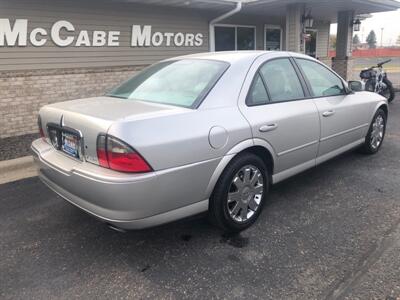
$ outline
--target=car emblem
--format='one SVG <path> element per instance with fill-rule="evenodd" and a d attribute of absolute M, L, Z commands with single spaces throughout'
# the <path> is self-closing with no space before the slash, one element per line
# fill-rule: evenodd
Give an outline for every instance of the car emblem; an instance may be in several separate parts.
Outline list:
<path fill-rule="evenodd" d="M 65 123 L 64 125 L 64 117 L 62 114 L 60 121 L 60 127 L 64 127 Z"/>

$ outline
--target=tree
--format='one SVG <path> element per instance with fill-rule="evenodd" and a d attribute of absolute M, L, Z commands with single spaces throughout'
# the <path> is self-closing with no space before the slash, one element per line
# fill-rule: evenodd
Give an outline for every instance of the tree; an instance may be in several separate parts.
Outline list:
<path fill-rule="evenodd" d="M 357 34 L 355 34 L 353 38 L 353 44 L 355 45 L 359 45 L 360 44 L 360 40 Z"/>
<path fill-rule="evenodd" d="M 395 44 L 400 46 L 400 35 L 399 35 L 396 42 L 397 43 Z"/>
<path fill-rule="evenodd" d="M 336 43 L 337 39 L 336 35 L 330 35 L 330 42 L 329 40 L 330 49 L 335 50 L 336 50 Z"/>
<path fill-rule="evenodd" d="M 371 30 L 367 37 L 366 41 L 368 44 L 370 49 L 372 49 L 376 48 L 377 41 L 375 32 L 373 31 L 375 30 Z"/>

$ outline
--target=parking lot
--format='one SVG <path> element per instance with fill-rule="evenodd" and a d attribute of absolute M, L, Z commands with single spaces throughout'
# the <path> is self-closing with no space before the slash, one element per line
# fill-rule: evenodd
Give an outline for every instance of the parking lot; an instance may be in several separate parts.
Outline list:
<path fill-rule="evenodd" d="M 391 104 L 387 136 L 381 151 L 373 157 L 351 152 L 275 186 L 260 219 L 253 227 L 237 236 L 227 235 L 212 227 L 203 216 L 143 231 L 118 233 L 69 204 L 50 191 L 36 177 L 0 186 L 0 299 L 15 299 L 127 298 L 174 299 L 240 298 L 245 299 L 396 299 L 400 295 L 400 99 Z"/>

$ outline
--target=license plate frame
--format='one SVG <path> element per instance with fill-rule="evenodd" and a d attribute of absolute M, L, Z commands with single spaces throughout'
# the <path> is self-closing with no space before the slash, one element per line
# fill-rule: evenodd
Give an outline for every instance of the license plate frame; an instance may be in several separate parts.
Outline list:
<path fill-rule="evenodd" d="M 47 125 L 47 129 L 49 134 L 50 141 L 54 148 L 69 157 L 82 161 L 83 159 L 82 143 L 83 139 L 82 134 L 78 131 L 74 129 L 67 127 L 58 125 L 58 124 L 51 123 Z"/>

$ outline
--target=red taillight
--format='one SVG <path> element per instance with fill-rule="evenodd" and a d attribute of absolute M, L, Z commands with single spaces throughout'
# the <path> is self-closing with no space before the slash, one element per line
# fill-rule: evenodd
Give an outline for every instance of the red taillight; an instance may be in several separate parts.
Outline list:
<path fill-rule="evenodd" d="M 100 167 L 101 166 L 107 168 L 109 168 L 108 160 L 106 150 L 107 152 L 106 145 L 106 136 L 104 135 L 99 135 L 97 141 L 97 155 Z"/>
<path fill-rule="evenodd" d="M 45 137 L 44 131 L 42 125 L 42 123 L 40 115 L 38 117 L 38 122 L 37 120 L 38 124 L 39 134 L 42 139 L 46 138 Z"/>
<path fill-rule="evenodd" d="M 100 166 L 104 167 L 109 168 L 116 171 L 132 173 L 140 173 L 147 172 L 151 171 L 151 168 L 145 160 L 131 147 L 125 143 L 113 137 L 104 135 L 100 135 L 97 140 L 97 153 L 98 159 Z"/>

